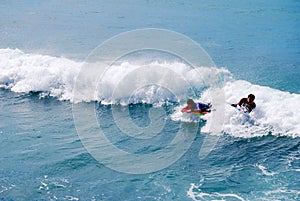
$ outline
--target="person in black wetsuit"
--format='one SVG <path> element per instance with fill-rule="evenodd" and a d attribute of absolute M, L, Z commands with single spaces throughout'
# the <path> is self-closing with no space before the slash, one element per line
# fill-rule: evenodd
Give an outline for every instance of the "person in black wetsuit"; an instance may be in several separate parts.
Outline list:
<path fill-rule="evenodd" d="M 242 110 L 245 112 L 246 112 L 250 113 L 256 106 L 255 101 L 254 103 L 255 97 L 253 94 L 249 94 L 247 98 L 243 98 L 236 104 L 231 104 L 231 106 L 235 107 L 239 106 L 244 109 Z"/>

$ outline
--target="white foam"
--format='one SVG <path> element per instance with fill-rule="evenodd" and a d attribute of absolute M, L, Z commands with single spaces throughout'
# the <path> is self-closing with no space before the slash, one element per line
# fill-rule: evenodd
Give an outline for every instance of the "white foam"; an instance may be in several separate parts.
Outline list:
<path fill-rule="evenodd" d="M 237 103 L 241 98 L 245 97 L 249 94 L 252 93 L 256 95 L 256 100 L 255 100 L 257 107 L 249 114 L 244 114 L 243 112 L 239 111 L 227 104 L 225 106 L 224 115 L 223 132 L 233 136 L 246 138 L 259 137 L 271 134 L 278 136 L 300 137 L 300 108 L 296 106 L 300 101 L 300 94 L 294 94 L 270 88 L 270 87 L 255 85 L 245 81 L 239 80 L 232 80 L 226 82 L 223 89 L 225 93 L 225 101 L 229 103 Z M 182 103 L 171 116 L 172 120 L 179 121 L 185 121 L 189 122 L 197 120 L 193 115 L 184 114 L 180 112 L 180 108 L 184 107 L 187 103 Z M 214 126 L 214 122 L 211 122 L 214 111 L 212 113 L 201 117 L 203 119 L 207 121 L 205 126 L 201 128 L 201 132 L 205 133 L 210 131 L 212 126 Z M 213 88 L 210 88 L 201 94 L 201 98 L 194 101 L 209 102 Z M 218 134 L 223 136 L 223 133 Z"/>
<path fill-rule="evenodd" d="M 228 74 L 228 70 L 207 67 L 203 67 L 195 69 L 183 63 L 177 61 L 167 62 L 160 62 L 152 61 L 149 63 L 142 63 L 123 61 L 116 63 L 105 70 L 104 74 L 99 75 L 98 86 L 96 89 L 90 89 L 89 86 L 84 86 L 88 83 L 79 83 L 86 89 L 86 93 L 76 101 L 101 101 L 105 104 L 124 103 L 122 104 L 137 103 L 155 103 L 167 101 L 179 101 L 186 98 L 190 92 L 186 89 L 188 85 L 194 92 L 201 91 L 203 87 L 207 87 L 218 81 L 218 76 L 223 73 Z M 48 55 L 27 54 L 17 49 L 0 49 L 0 86 L 11 90 L 15 92 L 43 92 L 42 95 L 48 94 L 61 100 L 73 100 L 73 91 L 77 77 L 81 68 L 86 66 L 86 63 L 73 61 L 65 58 L 46 56 Z M 150 86 L 142 86 L 146 79 L 158 82 Z M 132 83 L 137 83 L 138 88 L 133 92 L 126 89 L 130 89 Z M 125 88 L 113 97 L 111 94 L 121 87 Z M 155 80 L 156 76 L 161 76 L 161 80 Z M 173 91 L 168 91 L 168 87 L 173 87 Z M 186 85 L 181 84 L 186 82 Z"/>
<path fill-rule="evenodd" d="M 225 200 L 230 199 L 230 200 L 234 198 L 236 200 L 244 201 L 247 199 L 245 199 L 240 196 L 236 194 L 230 193 L 220 193 L 216 192 L 208 193 L 202 192 L 201 188 L 202 184 L 198 185 L 191 183 L 189 190 L 187 191 L 187 195 L 193 200 L 195 201 L 200 200 Z M 203 180 L 199 182 L 203 182 L 205 180 Z"/>
<path fill-rule="evenodd" d="M 250 93 L 255 94 L 256 98 L 255 102 L 257 106 L 248 116 L 239 111 L 229 105 L 227 105 L 225 109 L 224 132 L 225 132 L 238 137 L 256 137 L 270 134 L 275 135 L 296 137 L 300 137 L 300 108 L 296 106 L 300 101 L 300 94 L 294 94 L 270 88 L 270 87 L 255 85 L 245 81 L 237 80 L 239 81 L 233 81 L 227 82 L 224 88 L 227 102 L 232 103 L 237 103 L 242 97 L 246 97 Z"/>
<path fill-rule="evenodd" d="M 123 104 L 136 103 L 150 103 L 159 105 L 164 102 L 171 101 L 182 103 L 180 105 L 170 117 L 172 120 L 194 122 L 203 119 L 207 120 L 206 126 L 201 129 L 201 132 L 209 132 L 209 128 L 215 124 L 211 120 L 214 112 L 200 118 L 181 113 L 181 109 L 185 104 L 186 99 L 194 95 L 200 95 L 198 101 L 207 102 L 211 101 L 211 94 L 215 93 L 214 86 L 224 82 L 225 101 L 231 103 L 237 103 L 242 97 L 246 97 L 250 93 L 255 94 L 257 107 L 250 115 L 246 115 L 225 104 L 223 129 L 224 133 L 238 137 L 243 137 L 247 138 L 263 136 L 269 134 L 296 137 L 300 137 L 300 107 L 296 104 L 300 103 L 300 94 L 293 94 L 268 87 L 255 85 L 245 81 L 232 79 L 230 73 L 225 68 L 200 67 L 195 69 L 188 65 L 177 61 L 167 62 L 159 61 L 161 62 L 154 61 L 139 64 L 136 62 L 122 61 L 114 64 L 108 68 L 102 76 L 98 84 L 98 88 L 87 91 L 86 95 L 79 97 L 79 101 L 102 101 L 103 104 L 110 104 L 119 103 Z M 57 98 L 60 100 L 68 100 L 73 101 L 73 90 L 83 62 L 77 62 L 69 59 L 44 55 L 32 54 L 27 54 L 17 49 L 0 49 L 0 87 L 9 89 L 15 92 L 42 92 L 39 96 L 49 95 Z M 143 86 L 147 78 L 149 82 L 156 81 L 155 85 L 149 85 Z M 137 84 L 138 88 L 133 91 L 126 90 L 132 87 L 132 83 Z M 124 90 L 115 90 L 122 85 Z M 112 92 L 118 92 L 116 96 L 112 96 Z M 213 103 L 215 108 L 218 108 L 218 103 Z M 155 78 L 161 76 L 160 81 Z M 81 87 L 85 87 L 84 82 Z M 172 91 L 167 89 L 172 87 Z"/>
<path fill-rule="evenodd" d="M 81 63 L 64 58 L 60 58 L 42 55 L 32 54 L 27 54 L 17 49 L 14 50 L 10 49 L 0 49 L 0 86 L 11 90 L 15 92 L 23 92 L 27 93 L 32 91 L 35 92 L 46 92 L 50 95 L 58 98 L 62 100 L 71 100 L 73 87 L 78 73 L 80 69 Z"/>
<path fill-rule="evenodd" d="M 268 171 L 266 167 L 260 164 L 256 164 L 256 168 L 257 167 L 263 172 L 261 173 L 267 176 L 273 176 L 277 173 L 269 171 Z"/>

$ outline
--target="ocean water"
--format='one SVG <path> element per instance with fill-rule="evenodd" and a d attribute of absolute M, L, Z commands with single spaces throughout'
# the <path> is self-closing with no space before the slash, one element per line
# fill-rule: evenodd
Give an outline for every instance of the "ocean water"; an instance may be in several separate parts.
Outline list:
<path fill-rule="evenodd" d="M 300 80 L 300 37 L 298 29 L 300 21 L 300 2 L 296 1 L 147 1 L 52 1 L 2 1 L 0 8 L 0 200 L 252 200 L 300 200 Z M 180 113 L 188 98 L 213 103 L 213 112 L 201 117 Z M 245 114 L 231 107 L 228 103 L 235 103 L 250 93 L 255 93 L 257 108 L 249 114 Z"/>

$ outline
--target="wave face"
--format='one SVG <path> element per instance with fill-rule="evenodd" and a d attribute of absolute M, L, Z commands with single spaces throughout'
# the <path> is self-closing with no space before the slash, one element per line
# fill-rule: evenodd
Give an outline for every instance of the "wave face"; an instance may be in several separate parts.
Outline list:
<path fill-rule="evenodd" d="M 246 96 L 250 93 L 255 94 L 257 107 L 250 115 L 245 115 L 226 104 L 224 114 L 225 112 L 223 129 L 225 133 L 239 137 L 256 137 L 270 134 L 295 137 L 300 137 L 300 107 L 294 107 L 295 103 L 300 103 L 300 95 L 277 90 L 269 87 L 252 84 L 248 82 L 240 80 L 234 80 L 229 71 L 223 68 L 201 67 L 195 69 L 186 64 L 179 61 L 173 61 L 171 62 L 150 60 L 146 62 L 138 62 L 122 61 L 114 64 L 108 68 L 102 76 L 97 88 L 92 90 L 87 96 L 82 96 L 79 102 L 99 101 L 103 104 L 120 104 L 125 105 L 135 103 L 144 103 L 153 104 L 169 102 L 174 102 L 180 106 L 175 107 L 174 112 L 170 117 L 173 121 L 199 121 L 199 117 L 192 117 L 181 113 L 180 110 L 185 104 L 186 97 L 193 97 L 200 101 L 208 102 L 211 101 L 211 95 L 215 89 L 214 87 L 222 82 L 225 95 L 226 102 L 231 103 L 237 103 L 241 98 Z M 51 96 L 61 100 L 73 101 L 73 92 L 77 77 L 84 62 L 79 62 L 64 58 L 53 57 L 45 55 L 27 54 L 17 49 L 0 49 L 0 87 L 16 92 L 28 93 L 31 92 L 39 92 L 40 97 Z M 172 72 L 172 75 L 168 74 L 163 77 L 164 83 L 154 84 L 136 88 L 132 91 L 121 90 L 116 94 L 117 89 L 122 85 L 123 89 L 130 88 L 133 79 L 142 85 L 146 77 L 157 76 L 163 73 Z M 209 123 L 207 124 L 212 124 L 210 115 L 206 115 L 201 119 L 206 119 Z M 151 71 L 139 71 L 139 69 L 156 69 L 153 74 Z M 170 91 L 163 85 L 176 86 Z M 183 85 L 177 80 L 183 80 L 189 85 Z M 202 131 L 206 132 L 206 127 L 202 127 Z M 113 97 L 112 92 L 116 92 Z M 82 83 L 83 88 L 85 83 Z"/>

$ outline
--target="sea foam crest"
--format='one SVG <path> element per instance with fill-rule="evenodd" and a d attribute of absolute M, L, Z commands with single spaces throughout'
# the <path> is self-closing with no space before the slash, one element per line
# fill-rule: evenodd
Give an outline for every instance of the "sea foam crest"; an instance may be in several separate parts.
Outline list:
<path fill-rule="evenodd" d="M 105 69 L 104 74 L 99 75 L 98 84 L 96 89 L 89 89 L 88 83 L 78 83 L 87 89 L 87 93 L 76 102 L 87 101 L 100 101 L 104 104 L 116 104 L 121 103 L 125 104 L 136 103 L 154 103 L 168 101 L 178 101 L 189 96 L 186 86 L 181 86 L 177 79 L 174 79 L 174 75 L 188 83 L 189 88 L 195 93 L 201 92 L 204 88 L 212 85 L 217 82 L 220 74 L 231 74 L 225 69 L 221 69 L 206 67 L 193 68 L 186 64 L 176 61 L 169 62 L 167 61 L 153 61 L 146 63 L 141 63 L 126 61 L 122 61 L 113 64 Z M 0 87 L 8 89 L 15 92 L 21 92 L 25 93 L 32 92 L 40 92 L 57 98 L 61 100 L 68 100 L 73 101 L 73 92 L 77 77 L 81 72 L 81 68 L 86 66 L 86 63 L 74 61 L 69 59 L 44 55 L 32 54 L 27 54 L 17 49 L 0 49 Z M 138 88 L 133 92 L 127 93 L 125 89 L 123 93 L 113 97 L 112 94 L 119 86 L 130 88 L 131 82 L 124 81 L 126 76 L 138 81 L 142 87 Z M 157 85 L 143 86 L 143 82 L 147 79 L 161 74 L 165 68 L 165 72 L 171 72 L 173 76 L 169 74 L 164 75 Z M 177 86 L 174 91 L 170 91 L 162 85 Z"/>
<path fill-rule="evenodd" d="M 45 92 L 52 96 L 56 97 L 62 100 L 71 100 L 73 87 L 76 80 L 76 77 L 80 69 L 81 63 L 64 58 L 53 57 L 45 55 L 31 54 L 27 54 L 17 49 L 14 50 L 10 49 L 0 49 L 0 86 L 15 92 Z"/>

